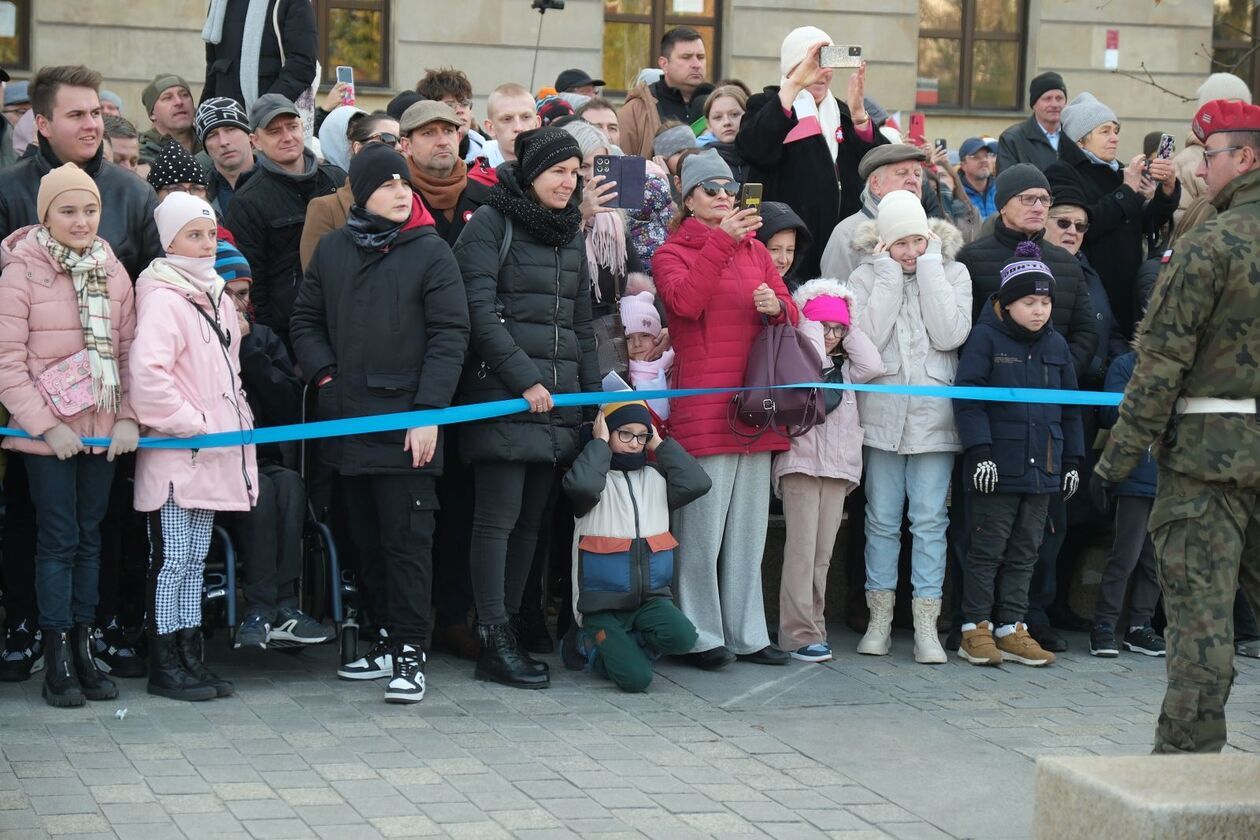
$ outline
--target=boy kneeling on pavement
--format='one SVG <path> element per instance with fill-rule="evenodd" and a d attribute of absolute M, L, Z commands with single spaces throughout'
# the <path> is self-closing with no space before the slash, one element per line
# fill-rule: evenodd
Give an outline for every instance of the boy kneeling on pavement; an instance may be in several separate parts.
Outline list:
<path fill-rule="evenodd" d="M 1028 606 L 1028 589 L 1044 530 L 1050 494 L 1062 492 L 1069 499 L 1079 487 L 1079 466 L 1085 454 L 1079 408 L 1070 405 L 964 400 L 954 399 L 955 420 L 965 451 L 964 475 L 968 481 L 970 541 L 964 573 L 962 641 L 958 655 L 974 665 L 999 665 L 1006 660 L 1037 667 L 1055 662 L 1054 654 L 1041 649 L 1022 621 Z M 954 385 L 1074 390 L 1078 389 L 1067 343 L 1050 322 L 1056 283 L 1034 243 L 1020 243 L 1012 259 L 1001 270 L 1001 286 L 985 306 L 961 353 Z"/>
<path fill-rule="evenodd" d="M 575 671 L 587 666 L 608 676 L 622 691 L 644 692 L 652 680 L 654 655 L 681 655 L 691 650 L 698 636 L 695 627 L 672 602 L 676 540 L 669 531 L 669 513 L 708 493 L 712 483 L 697 461 L 675 441 L 662 439 L 652 424 L 647 405 L 641 401 L 606 404 L 596 418 L 592 437 L 563 480 L 563 489 L 571 499 L 576 519 L 573 551 L 574 609 L 577 622 L 561 645 L 566 665 Z M 648 465 L 648 452 L 655 453 L 655 465 Z"/>

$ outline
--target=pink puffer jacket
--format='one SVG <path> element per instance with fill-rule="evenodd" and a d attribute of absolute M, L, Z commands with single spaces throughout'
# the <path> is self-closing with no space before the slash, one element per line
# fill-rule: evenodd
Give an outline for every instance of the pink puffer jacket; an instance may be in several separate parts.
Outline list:
<path fill-rule="evenodd" d="M 253 428 L 253 417 L 241 386 L 239 374 L 239 335 L 237 315 L 230 296 L 222 294 L 217 315 L 231 341 L 226 349 L 196 307 L 212 317 L 209 300 L 203 295 L 194 295 L 151 276 L 152 266 L 141 273 L 136 286 L 137 328 L 130 356 L 132 407 L 146 435 L 180 437 Z M 133 505 L 137 511 L 154 511 L 163 506 L 173 485 L 175 502 L 182 508 L 233 511 L 249 510 L 257 499 L 258 481 L 254 445 L 189 450 L 144 448 L 138 451 Z"/>
<path fill-rule="evenodd" d="M 15 231 L 0 244 L 0 348 L 0 400 L 11 412 L 10 428 L 19 428 L 33 435 L 41 435 L 62 421 L 81 437 L 109 437 L 116 419 L 136 419 L 130 405 L 128 358 L 135 329 L 135 309 L 132 282 L 106 243 L 112 344 L 121 382 L 121 404 L 117 414 L 93 409 L 67 421 L 57 416 L 36 383 L 38 376 L 52 364 L 84 349 L 85 345 L 77 292 L 71 278 L 32 235 L 38 226 L 32 225 Z M 28 454 L 52 456 L 51 448 L 41 441 L 15 437 L 4 437 L 3 448 Z M 97 455 L 105 450 L 91 447 L 90 452 Z"/>
<path fill-rule="evenodd" d="M 816 477 L 842 479 L 859 484 L 862 472 L 863 429 L 860 422 L 856 392 L 847 390 L 842 392 L 841 402 L 835 409 L 827 412 L 825 422 L 792 440 L 790 451 L 776 456 L 772 473 L 773 488 L 777 496 L 782 475 L 798 473 Z M 882 374 L 884 369 L 879 350 L 854 321 L 842 342 L 847 358 L 841 369 L 844 382 L 862 384 Z M 842 297 L 848 302 L 851 314 L 856 306 L 853 292 L 846 283 L 830 279 L 816 279 L 803 284 L 794 295 L 794 300 L 802 312 L 806 303 L 820 295 Z M 798 329 L 813 341 L 819 354 L 825 361 L 824 378 L 833 381 L 832 359 L 825 352 L 825 338 L 821 324 L 807 319 L 802 315 Z"/>

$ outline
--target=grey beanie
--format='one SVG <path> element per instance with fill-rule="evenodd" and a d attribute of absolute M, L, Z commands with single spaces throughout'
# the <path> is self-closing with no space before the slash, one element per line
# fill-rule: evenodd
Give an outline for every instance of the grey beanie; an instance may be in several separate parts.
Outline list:
<path fill-rule="evenodd" d="M 602 130 L 583 120 L 577 119 L 564 124 L 560 129 L 571 135 L 578 142 L 584 162 L 589 159 L 593 151 L 601 147 L 607 149 L 606 153 L 610 155 L 612 145 L 606 134 Z"/>
<path fill-rule="evenodd" d="M 1085 92 L 1075 96 L 1062 112 L 1061 121 L 1063 130 L 1071 141 L 1078 141 L 1099 126 L 1111 121 L 1119 124 L 1118 118 L 1113 110 L 1098 100 L 1091 93 Z"/>
<path fill-rule="evenodd" d="M 1042 171 L 1032 164 L 1024 163 L 1019 163 L 1001 170 L 998 175 L 995 187 L 995 206 L 1000 210 L 1012 198 L 1027 190 L 1035 188 L 1043 188 L 1050 194 L 1050 185 Z"/>
<path fill-rule="evenodd" d="M 698 148 L 698 143 L 694 133 L 688 125 L 679 125 L 666 130 L 655 137 L 653 144 L 653 153 L 667 159 L 676 154 L 690 148 Z"/>
<path fill-rule="evenodd" d="M 684 197 L 688 196 L 694 188 L 702 182 L 711 179 L 718 178 L 734 181 L 734 177 L 729 166 L 713 148 L 701 153 L 690 155 L 683 160 L 680 195 Z"/>

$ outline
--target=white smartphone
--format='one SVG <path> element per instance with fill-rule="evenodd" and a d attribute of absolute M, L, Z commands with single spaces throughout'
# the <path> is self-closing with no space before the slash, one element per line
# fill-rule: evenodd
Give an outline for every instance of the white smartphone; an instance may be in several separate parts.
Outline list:
<path fill-rule="evenodd" d="M 824 46 L 820 52 L 820 66 L 827 68 L 856 68 L 861 66 L 862 58 L 862 47 L 857 45 L 848 45 L 844 46 Z"/>
<path fill-rule="evenodd" d="M 351 105 L 355 104 L 354 80 L 354 72 L 352 66 L 336 66 L 336 79 L 337 83 L 344 83 L 348 85 L 348 89 L 343 93 L 342 99 L 342 103 L 346 105 Z"/>

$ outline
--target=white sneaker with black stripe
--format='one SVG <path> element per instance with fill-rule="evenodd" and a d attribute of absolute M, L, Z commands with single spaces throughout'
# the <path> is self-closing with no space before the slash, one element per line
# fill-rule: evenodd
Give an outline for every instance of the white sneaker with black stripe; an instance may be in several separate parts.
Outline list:
<path fill-rule="evenodd" d="M 386 703 L 416 703 L 423 700 L 425 692 L 425 676 L 424 672 L 425 654 L 419 647 L 408 644 L 402 644 L 394 651 L 392 678 L 388 684 L 385 694 Z"/>
<path fill-rule="evenodd" d="M 338 678 L 345 680 L 376 680 L 393 676 L 393 658 L 386 632 L 381 629 L 379 639 L 374 643 L 365 656 L 339 667 L 337 672 Z"/>

